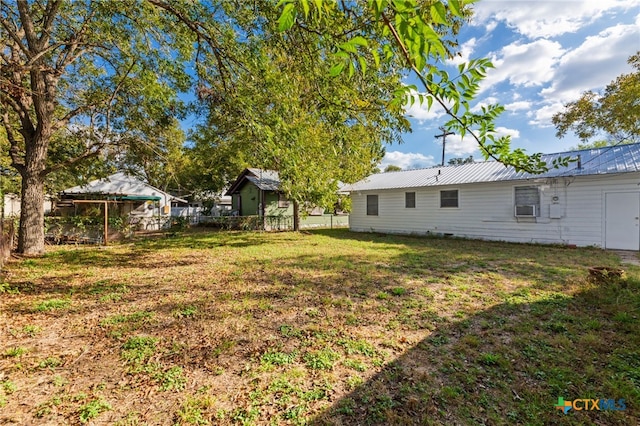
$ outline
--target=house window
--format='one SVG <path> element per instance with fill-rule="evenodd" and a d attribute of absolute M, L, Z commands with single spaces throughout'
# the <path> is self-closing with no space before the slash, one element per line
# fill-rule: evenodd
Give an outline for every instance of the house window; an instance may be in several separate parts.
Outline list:
<path fill-rule="evenodd" d="M 514 207 L 515 216 L 522 217 L 536 217 L 540 215 L 540 194 L 538 186 L 519 186 L 515 188 L 515 209 Z"/>
<path fill-rule="evenodd" d="M 290 204 L 290 202 L 282 193 L 278 193 L 278 208 L 288 208 Z"/>
<path fill-rule="evenodd" d="M 416 204 L 416 193 L 414 192 L 406 192 L 405 195 L 405 208 L 415 208 Z"/>
<path fill-rule="evenodd" d="M 377 216 L 378 214 L 378 195 L 367 195 L 367 215 L 372 215 Z"/>
<path fill-rule="evenodd" d="M 445 191 L 440 191 L 440 208 L 455 208 L 459 207 L 458 190 L 447 190 Z"/>

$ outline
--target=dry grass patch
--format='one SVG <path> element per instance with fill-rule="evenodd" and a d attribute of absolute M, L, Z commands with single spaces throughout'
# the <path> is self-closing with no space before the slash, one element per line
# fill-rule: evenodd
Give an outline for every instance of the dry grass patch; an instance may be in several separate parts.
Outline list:
<path fill-rule="evenodd" d="M 181 235 L 101 248 L 91 247 L 54 247 L 42 258 L 11 262 L 3 273 L 0 297 L 0 341 L 0 422 L 27 424 L 75 424 L 92 421 L 111 424 L 430 424 L 547 424 L 561 421 L 571 424 L 628 424 L 639 417 L 640 355 L 640 270 L 628 267 L 626 280 L 599 286 L 586 280 L 589 265 L 619 266 L 617 256 L 598 250 L 348 233 L 344 230 L 297 233 L 192 232 Z M 572 412 L 565 416 L 553 407 L 560 395 L 567 400 L 582 398 L 626 398 L 626 411 Z"/>

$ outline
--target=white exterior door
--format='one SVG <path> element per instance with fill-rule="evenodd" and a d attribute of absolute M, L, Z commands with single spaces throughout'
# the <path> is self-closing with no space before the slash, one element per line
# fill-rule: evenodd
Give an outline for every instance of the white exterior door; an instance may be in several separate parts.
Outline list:
<path fill-rule="evenodd" d="M 605 193 L 605 248 L 612 249 L 635 250 L 640 250 L 640 194 L 636 192 L 621 192 L 617 193 Z"/>

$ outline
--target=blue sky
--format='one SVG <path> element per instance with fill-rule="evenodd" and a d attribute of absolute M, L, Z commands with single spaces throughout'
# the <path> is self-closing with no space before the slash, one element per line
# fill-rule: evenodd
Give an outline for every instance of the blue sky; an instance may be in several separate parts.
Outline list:
<path fill-rule="evenodd" d="M 539 152 L 552 153 L 567 150 L 581 142 L 571 134 L 558 140 L 550 118 L 567 103 L 576 99 L 586 90 L 600 91 L 618 76 L 631 71 L 626 59 L 640 49 L 640 2 L 636 0 L 557 0 L 553 1 L 497 0 L 482 0 L 474 5 L 475 14 L 470 25 L 466 25 L 459 36 L 461 58 L 450 64 L 452 74 L 458 61 L 484 57 L 490 58 L 496 68 L 489 71 L 474 106 L 497 102 L 505 106 L 506 110 L 497 122 L 498 133 L 511 135 L 513 148 L 524 148 L 529 153 Z M 407 110 L 414 132 L 404 135 L 404 143 L 387 146 L 387 153 L 380 168 L 393 164 L 406 169 L 432 166 L 440 163 L 442 154 L 441 139 L 436 140 L 434 136 L 441 133 L 438 128 L 448 120 L 435 106 L 430 112 L 425 106 L 415 104 Z M 447 136 L 446 159 L 472 156 L 478 160 L 482 158 L 473 139 Z M 409 78 L 408 83 L 417 85 L 417 80 Z"/>

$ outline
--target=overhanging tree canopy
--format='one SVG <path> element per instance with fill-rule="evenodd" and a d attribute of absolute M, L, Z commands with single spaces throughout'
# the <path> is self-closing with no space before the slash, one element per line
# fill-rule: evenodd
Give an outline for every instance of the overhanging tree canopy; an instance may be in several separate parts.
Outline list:
<path fill-rule="evenodd" d="M 399 72 L 413 72 L 426 93 L 418 96 L 416 100 L 429 105 L 438 104 L 451 119 L 444 127 L 462 136 L 468 135 L 476 141 L 484 158 L 492 158 L 516 169 L 533 173 L 543 172 L 554 166 L 567 163 L 570 158 L 559 158 L 550 165 L 541 160 L 541 154 L 528 155 L 521 149 L 512 149 L 509 136 L 496 136 L 494 121 L 504 109 L 501 105 L 483 106 L 480 112 L 471 112 L 470 103 L 477 94 L 481 80 L 492 65 L 488 59 L 475 59 L 459 66 L 457 75 L 450 76 L 441 64 L 452 55 L 456 43 L 451 37 L 471 14 L 469 7 L 475 0 L 422 1 L 418 0 L 371 0 L 359 2 L 339 2 L 320 0 L 281 0 L 282 12 L 279 21 L 281 31 L 297 26 L 305 27 L 315 25 L 328 32 L 335 20 L 344 19 L 351 21 L 351 28 L 346 41 L 336 45 L 332 75 L 349 74 L 343 78 L 352 78 L 358 71 L 365 74 L 372 69 L 366 58 L 372 58 L 376 71 L 383 67 L 393 67 Z M 416 97 L 407 96 L 418 89 L 414 86 L 405 86 L 396 92 L 393 104 L 402 104 L 409 97 L 413 103 Z"/>
<path fill-rule="evenodd" d="M 120 2 L 83 0 L 69 1 L 55 0 L 41 1 L 0 2 L 0 37 L 5 43 L 0 54 L 0 113 L 10 147 L 9 152 L 12 165 L 22 177 L 22 203 L 18 244 L 18 250 L 26 254 L 42 253 L 44 245 L 43 210 L 44 181 L 47 175 L 96 155 L 112 143 L 127 140 L 121 135 L 143 120 L 148 127 L 161 127 L 180 114 L 182 106 L 176 95 L 194 85 L 193 63 L 197 73 L 203 73 L 225 82 L 234 63 L 227 45 L 234 40 L 234 32 L 221 20 L 216 19 L 223 2 L 190 2 L 168 3 L 153 0 Z M 54 137 L 74 125 L 86 128 L 82 147 L 54 165 L 47 161 Z"/>
<path fill-rule="evenodd" d="M 349 20 L 337 19 L 331 25 L 332 33 L 321 33 L 318 28 L 296 28 L 280 34 L 277 23 L 278 10 L 272 2 L 260 2 L 252 16 L 248 13 L 236 24 L 246 36 L 243 66 L 236 76 L 235 88 L 222 99 L 217 92 L 207 93 L 203 100 L 208 108 L 207 123 L 196 132 L 191 156 L 204 172 L 214 174 L 223 172 L 229 177 L 235 177 L 243 167 L 250 166 L 277 170 L 281 180 L 281 189 L 295 204 L 308 203 L 330 207 L 337 201 L 339 183 L 355 182 L 370 174 L 384 154 L 384 144 L 399 140 L 399 133 L 409 129 L 401 105 L 390 105 L 394 92 L 402 87 L 401 75 L 389 67 L 366 77 L 361 75 L 345 80 L 331 75 L 331 52 L 337 42 L 352 30 Z"/>

